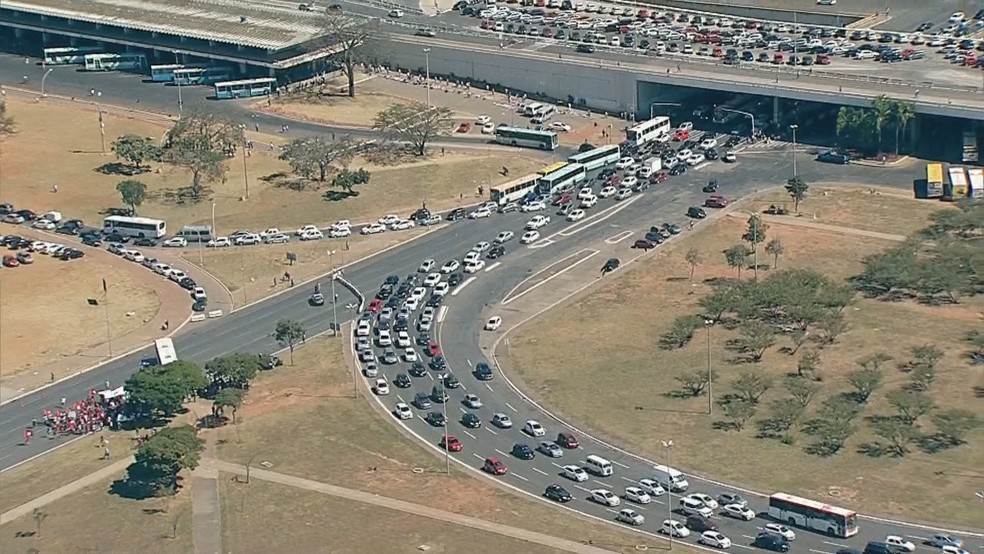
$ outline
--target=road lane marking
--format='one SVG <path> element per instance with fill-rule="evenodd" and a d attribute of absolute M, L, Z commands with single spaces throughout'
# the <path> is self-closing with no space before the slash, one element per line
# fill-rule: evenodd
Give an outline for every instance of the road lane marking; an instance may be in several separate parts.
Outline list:
<path fill-rule="evenodd" d="M 691 170 L 697 171 L 705 168 L 710 166 L 712 164 L 709 162 L 705 162 L 691 168 Z"/>
<path fill-rule="evenodd" d="M 832 554 L 832 553 L 825 551 L 813 549 L 809 549 L 810 552 L 813 552 L 819 554 Z"/>
<path fill-rule="evenodd" d="M 518 413 L 518 410 L 508 403 L 505 403 L 506 407 L 513 411 L 514 413 Z"/>
<path fill-rule="evenodd" d="M 743 538 L 751 539 L 754 540 L 755 538 L 755 537 L 747 535 L 742 535 Z"/>
<path fill-rule="evenodd" d="M 533 467 L 532 469 L 537 472 L 545 476 L 549 475 L 545 472 L 537 468 Z"/>
<path fill-rule="evenodd" d="M 555 234 L 564 237 L 569 237 L 591 227 L 608 219 L 615 215 L 619 212 L 627 208 L 633 203 L 643 196 L 638 195 L 621 202 L 613 207 L 600 212 L 592 219 L 586 220 L 583 224 L 570 227 Z"/>
<path fill-rule="evenodd" d="M 502 302 L 503 305 L 508 304 L 529 293 L 559 276 L 573 269 L 579 265 L 589 260 L 601 251 L 590 249 L 584 249 L 567 258 L 579 255 L 585 252 L 591 252 L 588 255 L 541 281 L 536 283 L 532 286 L 517 295 L 513 296 L 508 295 Z M 554 266 L 549 266 L 537 274 L 539 274 Z M 522 283 L 512 290 L 515 290 L 524 283 Z M 534 277 L 536 274 L 529 277 Z"/>
<path fill-rule="evenodd" d="M 596 483 L 607 489 L 609 486 L 607 483 L 593 479 L 592 478 L 592 482 Z"/>
<path fill-rule="evenodd" d="M 418 414 L 417 413 L 417 417 L 422 421 L 426 423 L 426 421 L 423 417 Z"/>
<path fill-rule="evenodd" d="M 584 492 L 590 493 L 591 491 L 588 489 L 579 485 L 576 485 L 575 483 L 574 487 Z"/>
<path fill-rule="evenodd" d="M 553 465 L 559 469 L 563 469 L 563 466 L 557 463 L 552 461 L 552 465 Z"/>
<path fill-rule="evenodd" d="M 912 535 L 907 535 L 907 537 L 921 541 L 928 542 L 930 539 L 924 537 Z"/>
<path fill-rule="evenodd" d="M 436 380 L 431 372 L 427 372 L 428 377 L 433 381 Z"/>
<path fill-rule="evenodd" d="M 473 276 L 463 282 L 450 293 L 452 297 L 456 296 L 467 286 L 471 283 L 475 281 L 477 277 Z"/>
<path fill-rule="evenodd" d="M 511 473 L 513 476 L 522 480 L 528 482 L 528 479 L 525 477 L 516 473 Z"/>
<path fill-rule="evenodd" d="M 604 241 L 607 244 L 616 244 L 627 239 L 633 235 L 633 231 L 629 231 L 627 230 L 610 237 Z"/>
<path fill-rule="evenodd" d="M 484 458 L 480 455 L 476 453 L 472 452 L 473 456 L 474 456 L 480 460 L 484 460 Z"/>
<path fill-rule="evenodd" d="M 823 541 L 823 544 L 825 544 L 833 546 L 840 548 L 847 548 L 847 545 L 840 543 L 836 543 L 825 541 Z"/>
<path fill-rule="evenodd" d="M 628 478 L 624 476 L 620 476 L 620 478 L 630 483 L 636 484 L 635 483 L 637 482 L 632 479 Z"/>
<path fill-rule="evenodd" d="M 400 403 L 405 403 L 405 401 L 402 397 L 402 396 L 398 394 L 396 396 Z"/>
<path fill-rule="evenodd" d="M 539 241 L 529 245 L 528 246 L 529 249 L 537 249 L 546 247 L 552 245 L 555 241 L 548 239 L 543 239 Z"/>
<path fill-rule="evenodd" d="M 472 365 L 471 361 L 469 361 L 471 360 L 466 358 L 466 362 L 469 367 L 473 366 Z"/>
<path fill-rule="evenodd" d="M 494 391 L 488 383 L 485 383 L 485 385 L 489 391 L 490 392 L 494 393 Z"/>
<path fill-rule="evenodd" d="M 605 510 L 610 512 L 614 514 L 618 514 L 618 512 L 610 508 L 607 508 L 606 506 Z"/>
<path fill-rule="evenodd" d="M 446 316 L 449 309 L 449 307 L 447 306 L 442 306 L 438 311 L 438 313 L 436 319 L 438 323 L 442 323 L 444 320 Z"/>
<path fill-rule="evenodd" d="M 491 265 L 485 268 L 484 272 L 490 272 L 495 269 L 501 265 L 501 262 L 496 262 Z"/>
<path fill-rule="evenodd" d="M 732 547 L 733 546 L 750 550 L 754 550 L 754 548 L 746 545 L 744 545 L 732 543 Z"/>
<path fill-rule="evenodd" d="M 501 451 L 503 450 L 495 449 L 495 453 L 496 452 L 504 457 L 508 457 L 508 456 L 505 452 Z"/>
<path fill-rule="evenodd" d="M 625 469 L 630 469 L 630 467 L 626 465 L 613 460 L 612 463 L 615 465 Z"/>
<path fill-rule="evenodd" d="M 464 407 L 460 407 L 459 405 L 459 408 L 463 414 L 467 414 L 468 413 L 466 409 Z"/>
<path fill-rule="evenodd" d="M 494 435 L 498 435 L 498 433 L 487 427 L 485 427 L 486 431 Z"/>
<path fill-rule="evenodd" d="M 475 440 L 479 440 L 473 434 L 466 430 L 462 430 L 463 433 Z"/>

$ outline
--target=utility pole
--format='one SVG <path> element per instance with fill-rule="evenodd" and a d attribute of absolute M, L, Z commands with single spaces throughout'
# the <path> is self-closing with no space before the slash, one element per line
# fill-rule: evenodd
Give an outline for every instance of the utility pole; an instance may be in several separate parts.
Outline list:
<path fill-rule="evenodd" d="M 671 451 L 674 444 L 672 440 L 665 440 L 660 441 L 666 452 L 666 464 L 668 468 L 671 467 Z M 666 489 L 667 499 L 666 503 L 667 507 L 667 519 L 672 520 L 673 511 L 672 510 L 671 487 L 670 483 L 667 483 L 667 491 Z M 669 549 L 672 550 L 673 544 L 673 537 L 674 529 L 671 528 L 666 535 L 669 537 Z"/>
<path fill-rule="evenodd" d="M 338 336 L 337 309 L 337 298 L 335 285 L 336 273 L 333 260 L 334 250 L 328 250 L 327 252 L 329 256 L 331 268 L 331 289 L 332 299 L 331 303 L 332 307 L 332 326 L 333 336 Z"/>
<path fill-rule="evenodd" d="M 426 100 L 428 111 L 431 106 L 431 101 L 429 63 L 429 52 L 432 50 L 429 48 L 424 48 L 423 51 L 425 55 L 425 74 Z"/>
<path fill-rule="evenodd" d="M 179 117 L 183 115 L 183 103 L 182 94 L 181 83 L 180 79 L 174 79 L 177 86 L 177 90 L 179 113 Z M 179 65 L 179 54 L 177 51 L 173 51 L 175 59 L 175 63 Z"/>
<path fill-rule="evenodd" d="M 798 175 L 797 171 L 796 148 L 796 131 L 798 128 L 798 124 L 793 124 L 789 127 L 792 132 L 792 157 L 793 175 L 794 179 Z"/>
<path fill-rule="evenodd" d="M 713 381 L 711 359 L 711 328 L 713 324 L 713 320 L 707 319 L 704 321 L 706 332 L 706 361 L 708 385 L 708 415 L 713 414 Z"/>
<path fill-rule="evenodd" d="M 100 104 L 97 104 L 98 116 L 100 130 L 101 140 L 101 148 L 102 154 L 106 154 L 105 128 L 105 124 L 102 110 Z"/>

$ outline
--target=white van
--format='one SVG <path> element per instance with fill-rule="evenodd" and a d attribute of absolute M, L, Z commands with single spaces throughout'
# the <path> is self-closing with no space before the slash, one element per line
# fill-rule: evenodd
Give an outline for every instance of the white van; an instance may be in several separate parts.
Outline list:
<path fill-rule="evenodd" d="M 653 479 L 654 480 L 668 490 L 674 492 L 681 492 L 686 491 L 689 487 L 689 483 L 684 475 L 680 471 L 665 465 L 657 465 L 652 469 L 654 470 Z"/>
<path fill-rule="evenodd" d="M 702 502 L 696 499 L 688 497 L 682 497 L 679 501 L 680 510 L 687 515 L 697 515 L 709 518 L 713 516 L 713 510 Z"/>
<path fill-rule="evenodd" d="M 613 475 L 613 467 L 611 462 L 596 455 L 590 455 L 585 458 L 584 469 L 587 471 L 598 476 L 605 477 Z"/>
<path fill-rule="evenodd" d="M 552 118 L 556 110 L 554 106 L 544 106 L 535 113 L 531 120 L 532 123 L 537 124 L 542 124 L 551 118 Z"/>
<path fill-rule="evenodd" d="M 539 103 L 529 103 L 524 108 L 524 113 L 528 116 L 532 116 L 536 114 L 539 110 L 543 108 L 543 105 Z"/>

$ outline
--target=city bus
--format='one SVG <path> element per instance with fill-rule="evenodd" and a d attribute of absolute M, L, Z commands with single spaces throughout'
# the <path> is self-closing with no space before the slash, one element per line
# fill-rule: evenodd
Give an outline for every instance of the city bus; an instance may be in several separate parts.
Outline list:
<path fill-rule="evenodd" d="M 539 178 L 537 190 L 540 195 L 545 197 L 554 195 L 564 191 L 571 190 L 578 184 L 585 180 L 587 172 L 585 166 L 578 164 L 567 164 L 564 168 L 550 173 Z"/>
<path fill-rule="evenodd" d="M 84 70 L 89 71 L 142 71 L 146 69 L 147 65 L 146 57 L 142 54 L 125 53 L 127 54 L 88 54 L 84 56 Z"/>
<path fill-rule="evenodd" d="M 546 166 L 537 172 L 540 176 L 544 176 L 562 169 L 568 165 L 568 162 L 560 161 Z"/>
<path fill-rule="evenodd" d="M 172 339 L 169 338 L 155 339 L 155 347 L 158 364 L 163 366 L 178 360 Z"/>
<path fill-rule="evenodd" d="M 541 176 L 540 174 L 531 174 L 519 178 L 506 183 L 494 186 L 490 188 L 490 199 L 501 206 L 512 202 L 516 202 L 536 195 L 536 190 L 537 182 Z"/>
<path fill-rule="evenodd" d="M 544 130 L 534 130 L 503 126 L 495 128 L 494 142 L 505 145 L 521 147 L 534 148 L 553 151 L 558 147 L 558 136 L 556 132 Z"/>
<path fill-rule="evenodd" d="M 133 237 L 158 239 L 162 237 L 166 234 L 166 223 L 164 220 L 142 217 L 118 216 L 108 216 L 104 218 L 103 227 L 103 234 L 116 234 Z"/>
<path fill-rule="evenodd" d="M 588 151 L 573 155 L 568 158 L 568 162 L 584 165 L 588 171 L 598 169 L 616 163 L 621 157 L 620 145 L 614 145 L 602 146 Z"/>
<path fill-rule="evenodd" d="M 43 49 L 43 60 L 45 65 L 57 65 L 84 64 L 86 54 L 92 54 L 104 52 L 104 49 L 100 47 L 58 47 Z"/>
<path fill-rule="evenodd" d="M 210 67 L 206 69 L 205 82 L 207 84 L 213 85 L 216 83 L 232 80 L 233 76 L 233 71 L 226 67 Z"/>
<path fill-rule="evenodd" d="M 857 516 L 854 511 L 799 497 L 784 493 L 776 493 L 770 496 L 768 514 L 772 519 L 807 529 L 842 538 L 852 537 L 858 533 Z"/>
<path fill-rule="evenodd" d="M 199 67 L 183 67 L 174 71 L 173 76 L 173 83 L 180 86 L 202 85 L 207 83 L 207 69 Z"/>
<path fill-rule="evenodd" d="M 274 78 L 259 78 L 245 80 L 220 82 L 214 83 L 215 95 L 215 99 L 232 99 L 272 95 L 277 86 L 277 80 Z"/>
<path fill-rule="evenodd" d="M 655 141 L 664 142 L 670 138 L 670 118 L 663 116 L 659 116 L 652 119 L 640 123 L 627 129 L 626 136 L 628 143 L 636 147 L 640 147 L 649 142 Z"/>
<path fill-rule="evenodd" d="M 167 83 L 174 81 L 176 71 L 186 67 L 181 64 L 168 64 L 166 65 L 152 65 L 150 68 L 151 81 Z"/>

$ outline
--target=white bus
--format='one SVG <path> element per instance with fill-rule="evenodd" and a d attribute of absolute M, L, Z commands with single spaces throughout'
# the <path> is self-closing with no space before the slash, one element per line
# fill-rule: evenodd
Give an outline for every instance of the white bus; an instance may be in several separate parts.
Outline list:
<path fill-rule="evenodd" d="M 131 237 L 160 239 L 166 234 L 166 222 L 163 220 L 141 217 L 117 216 L 109 216 L 104 219 L 103 226 L 103 234 L 117 234 Z"/>
<path fill-rule="evenodd" d="M 539 174 L 531 174 L 506 183 L 494 186 L 490 188 L 490 199 L 501 206 L 512 202 L 516 202 L 536 195 L 536 189 L 537 183 L 541 175 Z"/>
<path fill-rule="evenodd" d="M 503 126 L 495 128 L 494 142 L 512 146 L 535 148 L 543 150 L 555 150 L 558 145 L 558 136 L 556 132 L 544 130 L 534 130 Z"/>
<path fill-rule="evenodd" d="M 105 51 L 102 47 L 92 47 L 84 46 L 82 47 L 63 47 L 47 48 L 43 49 L 43 57 L 45 65 L 57 65 L 84 64 L 86 54 L 93 54 Z"/>
<path fill-rule="evenodd" d="M 640 147 L 645 144 L 652 141 L 665 142 L 670 139 L 670 121 L 668 117 L 660 116 L 638 124 L 626 130 L 626 138 L 628 143 L 636 147 Z"/>
<path fill-rule="evenodd" d="M 84 56 L 84 69 L 87 71 L 143 71 L 147 66 L 147 62 L 146 57 L 142 54 L 89 54 Z"/>
<path fill-rule="evenodd" d="M 186 66 L 179 64 L 167 64 L 165 65 L 153 65 L 150 67 L 151 81 L 156 82 L 169 83 L 174 81 L 176 71 L 184 68 Z"/>
<path fill-rule="evenodd" d="M 803 498 L 780 492 L 770 496 L 768 514 L 771 519 L 842 538 L 847 538 L 858 534 L 857 516 L 854 511 Z"/>
<path fill-rule="evenodd" d="M 178 360 L 172 339 L 169 338 L 155 339 L 155 347 L 158 364 L 163 366 Z"/>
<path fill-rule="evenodd" d="M 573 189 L 576 185 L 584 181 L 586 177 L 587 170 L 584 165 L 573 163 L 575 164 L 568 164 L 563 168 L 543 176 L 538 181 L 538 185 L 537 190 L 541 196 L 551 196 L 561 192 Z"/>
<path fill-rule="evenodd" d="M 540 109 L 544 106 L 542 104 L 533 102 L 535 103 L 530 103 L 523 106 L 523 113 L 527 116 L 532 116 Z"/>
<path fill-rule="evenodd" d="M 530 121 L 535 124 L 542 124 L 554 116 L 556 112 L 556 107 L 548 105 L 543 107 L 536 111 Z"/>
<path fill-rule="evenodd" d="M 568 162 L 584 165 L 588 171 L 598 169 L 617 162 L 621 157 L 620 145 L 614 145 L 602 146 L 588 151 L 573 155 L 568 158 Z"/>

